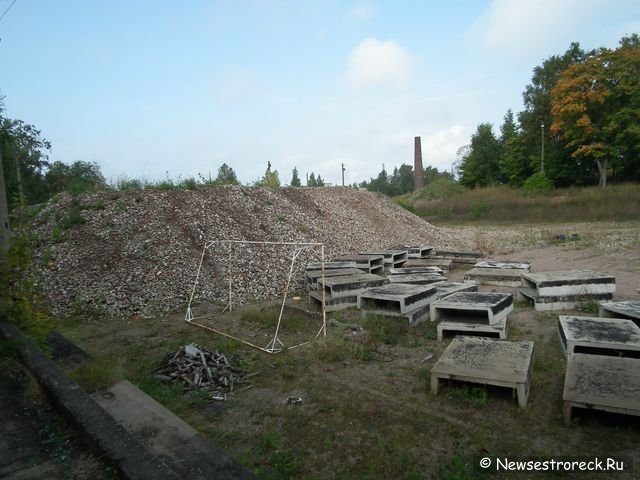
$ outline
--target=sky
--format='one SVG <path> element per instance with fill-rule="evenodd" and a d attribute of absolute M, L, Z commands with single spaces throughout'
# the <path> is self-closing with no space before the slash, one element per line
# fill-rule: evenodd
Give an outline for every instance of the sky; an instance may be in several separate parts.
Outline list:
<path fill-rule="evenodd" d="M 17 0 L 0 22 L 0 92 L 5 98 L 6 115 L 35 125 L 52 144 L 49 160 L 97 162 L 106 178 L 113 182 L 122 177 L 155 180 L 215 176 L 222 162 L 232 167 L 244 184 L 260 179 L 269 161 L 286 185 L 295 166 L 302 180 L 311 172 L 336 185 L 341 184 L 341 167 L 344 163 L 346 184 L 374 178 L 383 167 L 389 172 L 403 163 L 413 165 L 414 136 L 422 137 L 423 164 L 450 171 L 458 149 L 468 143 L 479 122 L 492 122 L 497 133 L 507 110 L 522 111 L 522 93 L 531 78 L 532 70 L 549 56 L 563 53 L 574 40 L 586 48 L 615 47 L 622 36 L 640 32 L 640 2 L 634 0 L 462 0 L 458 1 L 216 0 L 167 1 L 163 0 Z M 15 0 L 0 0 L 1 16 Z"/>

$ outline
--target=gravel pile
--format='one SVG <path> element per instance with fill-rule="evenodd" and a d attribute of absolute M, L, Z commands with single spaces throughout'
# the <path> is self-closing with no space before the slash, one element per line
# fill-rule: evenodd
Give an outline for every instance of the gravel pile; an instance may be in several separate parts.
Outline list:
<path fill-rule="evenodd" d="M 205 241 L 227 239 L 284 242 L 319 242 L 325 244 L 325 258 L 399 244 L 427 244 L 442 248 L 456 248 L 457 242 L 451 237 L 382 196 L 349 188 L 283 188 L 275 190 L 238 186 L 211 186 L 192 190 L 104 192 L 76 197 L 60 195 L 47 204 L 38 214 L 31 229 L 40 242 L 33 255 L 36 277 L 45 300 L 55 313 L 67 313 L 78 308 L 99 308 L 111 315 L 152 315 L 184 307 L 192 290 Z M 195 300 L 224 303 L 228 296 L 228 278 L 232 277 L 234 301 L 239 303 L 262 300 L 282 294 L 289 269 L 293 247 L 251 246 L 230 249 L 226 246 L 207 249 L 196 291 Z M 295 282 L 301 283 L 304 263 L 319 260 L 318 249 L 303 252 L 295 266 Z"/>

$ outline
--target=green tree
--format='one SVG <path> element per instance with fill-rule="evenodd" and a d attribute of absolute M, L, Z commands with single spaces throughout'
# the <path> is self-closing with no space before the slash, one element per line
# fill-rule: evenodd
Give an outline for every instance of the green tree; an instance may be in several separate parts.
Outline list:
<path fill-rule="evenodd" d="M 229 166 L 225 162 L 218 168 L 217 176 L 213 183 L 216 185 L 238 185 L 239 183 L 235 171 Z"/>
<path fill-rule="evenodd" d="M 524 151 L 523 138 L 514 119 L 513 113 L 510 108 L 504 117 L 504 121 L 501 127 L 499 168 L 501 180 L 513 186 L 521 186 L 531 173 L 531 168 Z"/>
<path fill-rule="evenodd" d="M 316 180 L 315 175 L 312 171 L 308 178 L 307 183 L 307 187 L 314 187 L 318 186 Z"/>
<path fill-rule="evenodd" d="M 609 166 L 628 172 L 629 176 L 637 178 L 640 149 L 640 52 L 637 36 L 623 39 L 617 50 L 602 49 L 582 62 L 569 66 L 562 74 L 552 92 L 552 112 L 554 120 L 550 131 L 565 141 L 572 158 L 587 162 L 587 166 L 596 164 L 600 187 L 606 187 Z"/>
<path fill-rule="evenodd" d="M 32 204 L 39 203 L 47 200 L 49 194 L 44 179 L 44 173 L 49 164 L 48 157 L 51 146 L 50 142 L 42 137 L 41 132 L 32 125 L 28 124 L 21 120 L 11 119 L 5 116 L 3 99 L 0 97 L 0 146 L 4 169 L 5 182 L 10 208 L 16 207 L 22 197 L 25 202 Z"/>
<path fill-rule="evenodd" d="M 478 126 L 476 132 L 472 137 L 470 147 L 463 158 L 460 167 L 460 183 L 468 187 L 482 187 L 494 184 L 499 183 L 500 179 L 499 169 L 500 143 L 494 134 L 490 123 L 483 123 Z"/>
<path fill-rule="evenodd" d="M 523 94 L 524 110 L 518 114 L 518 118 L 521 130 L 522 142 L 522 153 L 525 157 L 520 167 L 512 169 L 521 172 L 517 174 L 518 183 L 532 174 L 540 169 L 542 138 L 544 133 L 545 165 L 545 174 L 558 186 L 588 183 L 591 173 L 584 170 L 580 162 L 571 157 L 565 148 L 564 142 L 551 133 L 549 128 L 552 123 L 551 102 L 551 93 L 560 76 L 569 65 L 581 63 L 591 52 L 585 52 L 578 43 L 572 43 L 565 53 L 561 55 L 555 55 L 545 59 L 541 65 L 534 68 L 531 83 L 527 85 Z"/>
<path fill-rule="evenodd" d="M 106 188 L 106 181 L 100 170 L 99 165 L 95 162 L 77 161 L 70 165 L 57 160 L 50 165 L 44 176 L 44 180 L 48 189 L 49 194 L 53 195 L 62 191 L 68 191 L 74 194 L 90 191 L 100 190 Z"/>
<path fill-rule="evenodd" d="M 296 167 L 294 167 L 292 173 L 292 178 L 290 184 L 293 187 L 301 187 L 301 181 L 299 177 L 298 172 Z"/>
<path fill-rule="evenodd" d="M 267 188 L 278 188 L 280 185 L 279 175 L 277 170 L 271 170 L 271 164 L 269 161 L 267 168 L 263 177 L 256 185 L 261 186 Z"/>

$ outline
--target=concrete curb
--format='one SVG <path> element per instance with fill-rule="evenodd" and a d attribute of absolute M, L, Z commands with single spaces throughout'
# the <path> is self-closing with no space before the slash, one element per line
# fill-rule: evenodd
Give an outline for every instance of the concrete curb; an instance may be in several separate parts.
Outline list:
<path fill-rule="evenodd" d="M 150 453 L 145 446 L 120 425 L 75 382 L 66 376 L 64 372 L 41 352 L 38 348 L 25 338 L 17 327 L 0 321 L 0 335 L 9 340 L 20 343 L 19 349 L 22 359 L 35 375 L 50 397 L 51 401 L 74 426 L 85 435 L 94 447 L 112 461 L 123 478 L 131 480 L 155 479 L 179 480 L 181 477 L 162 461 Z"/>

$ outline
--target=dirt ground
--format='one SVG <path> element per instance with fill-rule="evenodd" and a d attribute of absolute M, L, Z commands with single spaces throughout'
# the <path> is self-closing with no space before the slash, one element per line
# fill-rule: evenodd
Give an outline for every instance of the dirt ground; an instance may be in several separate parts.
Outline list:
<path fill-rule="evenodd" d="M 565 361 L 556 330 L 558 312 L 536 312 L 527 304 L 517 303 L 510 317 L 509 340 L 534 340 L 536 350 L 528 408 L 521 410 L 511 389 L 455 383 L 444 385 L 436 397 L 429 392 L 430 370 L 451 339 L 437 344 L 432 321 L 411 328 L 399 321 L 363 318 L 355 310 L 331 313 L 328 337 L 273 356 L 183 322 L 184 310 L 164 318 L 134 318 L 126 320 L 87 319 L 62 325 L 62 331 L 97 358 L 106 359 L 114 370 L 138 384 L 145 384 L 154 364 L 178 345 L 194 342 L 235 355 L 246 371 L 256 373 L 250 388 L 239 390 L 222 404 L 199 403 L 186 406 L 164 397 L 162 387 L 146 390 L 254 471 L 261 478 L 367 479 L 382 478 L 483 478 L 488 475 L 477 468 L 480 456 L 583 456 L 623 455 L 640 462 L 640 422 L 639 418 L 579 410 L 570 428 L 562 423 L 562 397 Z M 444 230 L 474 248 L 482 249 L 490 259 L 530 260 L 533 271 L 591 269 L 616 275 L 617 284 L 616 299 L 639 299 L 640 282 L 640 224 L 586 224 L 564 226 L 448 227 Z M 273 303 L 246 307 L 201 321 L 264 347 L 273 336 L 273 327 L 259 319 L 272 314 Z M 298 313 L 309 308 L 304 300 L 291 303 L 283 335 L 288 346 L 314 337 L 322 320 L 317 312 Z M 610 478 L 604 475 L 580 472 L 560 478 Z M 452 270 L 450 280 L 461 280 L 465 267 Z M 498 478 L 530 478 L 530 474 L 508 474 Z M 575 234 L 577 239 L 561 241 L 557 236 Z M 287 397 L 301 397 L 302 403 L 287 403 Z M 482 287 L 487 291 L 507 291 L 498 287 Z M 628 474 L 614 478 L 635 478 Z"/>

